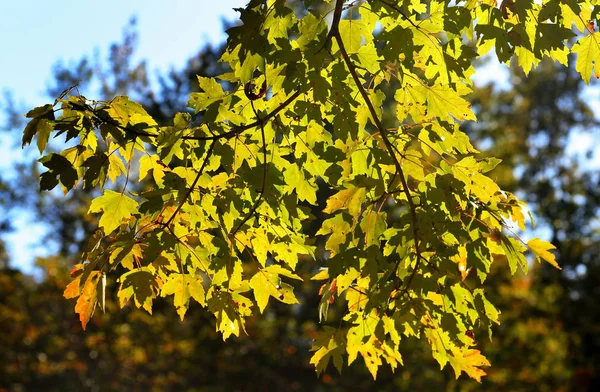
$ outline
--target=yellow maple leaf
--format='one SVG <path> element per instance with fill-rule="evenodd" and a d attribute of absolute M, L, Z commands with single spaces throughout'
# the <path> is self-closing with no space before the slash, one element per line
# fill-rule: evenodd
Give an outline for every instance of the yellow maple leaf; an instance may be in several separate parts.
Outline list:
<path fill-rule="evenodd" d="M 449 357 L 450 364 L 454 370 L 457 379 L 463 371 L 470 377 L 481 383 L 481 377 L 487 374 L 479 367 L 484 366 L 491 366 L 488 360 L 481 354 L 479 350 L 471 349 L 465 349 L 459 350 L 453 350 L 453 355 Z"/>
<path fill-rule="evenodd" d="M 555 259 L 555 255 L 548 251 L 557 248 L 550 243 L 542 240 L 535 238 L 529 241 L 528 241 L 527 245 L 534 254 L 535 254 L 538 261 L 543 260 L 549 263 L 556 268 L 560 270 L 562 269 L 558 264 Z"/>
<path fill-rule="evenodd" d="M 592 69 L 597 69 L 600 62 L 600 39 L 598 33 L 594 32 L 578 40 L 578 41 L 572 48 L 572 53 L 577 53 L 576 69 L 581 75 L 586 84 L 589 84 L 592 73 Z"/>

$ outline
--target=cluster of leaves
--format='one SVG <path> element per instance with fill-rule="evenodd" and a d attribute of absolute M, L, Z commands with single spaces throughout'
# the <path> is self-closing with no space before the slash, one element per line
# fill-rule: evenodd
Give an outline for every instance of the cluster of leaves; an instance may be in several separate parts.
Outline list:
<path fill-rule="evenodd" d="M 289 9 L 283 1 L 253 1 L 240 11 L 242 25 L 230 29 L 227 51 L 221 58 L 232 70 L 215 79 L 198 76 L 201 92 L 191 94 L 188 106 L 195 114 L 176 113 L 170 126 L 159 127 L 141 106 L 122 95 L 110 101 L 94 101 L 68 90 L 53 103 L 31 110 L 23 138 L 24 146 L 35 138 L 42 154 L 53 132 L 77 143 L 61 152 L 47 154 L 39 161 L 49 170 L 41 175 L 41 189 L 50 190 L 60 184 L 65 193 L 79 186 L 103 191 L 92 203 L 89 213 L 100 213 L 99 228 L 64 294 L 77 300 L 76 309 L 85 328 L 97 304 L 105 305 L 106 274 L 120 266 L 129 271 L 119 277 L 118 299 L 122 307 L 130 301 L 150 312 L 156 296 L 171 296 L 182 320 L 192 298 L 213 313 L 222 336 L 239 335 L 256 304 L 261 313 L 272 298 L 287 304 L 297 303 L 291 283 L 302 279 L 295 273 L 298 263 L 315 257 L 314 237 L 308 228 L 313 217 L 309 206 L 319 207 L 328 217 L 314 235 L 326 237 L 327 266 L 315 272 L 314 280 L 324 280 L 318 312 L 322 322 L 326 322 L 329 305 L 342 297 L 346 302 L 346 312 L 335 326 L 326 326 L 314 343 L 312 362 L 321 373 L 330 361 L 341 371 L 345 354 L 350 365 L 360 354 L 374 378 L 384 360 L 393 369 L 402 364 L 401 339 L 412 336 L 427 339 L 441 368 L 449 362 L 457 377 L 463 372 L 479 381 L 489 363 L 475 347 L 472 331 L 499 323 L 499 313 L 481 288 L 494 260 L 506 260 L 512 272 L 528 269 L 527 251 L 557 267 L 550 243 L 535 238 L 525 243 L 511 227 L 525 228 L 526 206 L 485 175 L 500 162 L 494 158 L 481 159 L 458 124 L 476 118 L 465 98 L 471 91 L 472 62 L 493 48 L 501 62 L 515 58 L 527 73 L 545 56 L 566 64 L 568 52 L 578 53 L 577 68 L 588 83 L 599 52 L 591 21 L 597 12 L 596 1 L 505 1 L 498 7 L 495 0 L 457 2 L 441 1 L 334 1 L 331 27 L 315 10 L 322 2 L 305 0 L 303 9 Z M 390 86 L 396 86 L 393 97 L 398 106 L 393 121 L 384 124 L 382 105 Z M 324 183 L 333 191 L 324 207 L 317 204 L 318 183 Z M 574 26 L 584 33 L 570 50 L 566 45 Z M 138 192 L 135 180 L 151 187 Z"/>

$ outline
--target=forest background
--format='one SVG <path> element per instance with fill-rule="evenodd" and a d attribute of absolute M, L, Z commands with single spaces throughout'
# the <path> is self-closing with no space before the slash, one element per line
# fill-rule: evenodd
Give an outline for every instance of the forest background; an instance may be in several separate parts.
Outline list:
<path fill-rule="evenodd" d="M 493 341 L 476 336 L 492 365 L 482 386 L 471 380 L 455 379 L 450 369 L 440 372 L 426 345 L 415 341 L 403 365 L 395 373 L 383 368 L 374 382 L 363 367 L 354 365 L 339 376 L 333 367 L 318 378 L 309 362 L 311 341 L 319 320 L 314 310 L 319 302 L 315 287 L 305 286 L 297 294 L 303 305 L 292 307 L 274 305 L 247 326 L 248 335 L 226 342 L 214 330 L 214 322 L 198 307 L 191 307 L 184 322 L 180 322 L 173 308 L 157 300 L 153 317 L 134 307 L 118 312 L 116 304 L 106 303 L 111 312 L 95 315 L 85 333 L 62 292 L 69 279 L 69 270 L 76 262 L 87 237 L 98 223 L 86 213 L 92 196 L 81 191 L 64 198 L 61 194 L 39 193 L 39 169 L 32 156 L 16 153 L 24 123 L 23 113 L 34 104 L 32 96 L 22 96 L 18 88 L 3 95 L 2 170 L 0 177 L 0 329 L 0 390 L 69 390 L 77 388 L 96 390 L 155 390 L 174 389 L 197 390 L 254 390 L 277 389 L 301 390 L 396 389 L 471 390 L 598 390 L 600 383 L 600 319 L 596 301 L 600 293 L 599 236 L 597 216 L 600 198 L 597 152 L 592 141 L 597 138 L 598 120 L 592 109 L 598 101 L 598 88 L 586 88 L 574 69 L 558 67 L 548 61 L 526 77 L 518 69 L 510 69 L 502 83 L 479 83 L 471 100 L 479 122 L 465 127 L 475 146 L 504 161 L 491 175 L 500 186 L 527 201 L 538 223 L 538 233 L 559 248 L 557 260 L 563 269 L 560 273 L 546 265 L 533 265 L 529 275 L 510 279 L 507 267 L 497 263 L 487 283 L 490 297 L 502 312 L 501 325 L 495 328 Z M 53 66 L 46 93 L 50 99 L 80 80 L 83 92 L 105 99 L 125 93 L 143 104 L 155 120 L 168 119 L 185 105 L 187 94 L 198 89 L 196 75 L 213 76 L 223 73 L 217 61 L 223 48 L 224 35 L 203 46 L 182 65 L 156 72 L 145 58 L 150 52 L 138 50 L 146 31 L 131 21 L 117 43 L 96 42 L 98 54 L 70 52 Z M 152 42 L 157 61 L 181 61 L 168 56 L 170 41 Z M 188 53 L 207 39 L 189 31 L 181 41 L 189 45 Z M 213 8 L 213 31 L 224 31 Z M 41 250 L 32 266 L 26 253 Z M 130 15 L 132 10 L 120 10 L 119 15 Z M 140 14 L 139 26 L 144 26 L 144 13 Z M 7 67 L 4 76 L 16 73 Z M 222 7 L 244 5 L 223 3 Z M 170 16 L 156 11 L 163 19 Z"/>

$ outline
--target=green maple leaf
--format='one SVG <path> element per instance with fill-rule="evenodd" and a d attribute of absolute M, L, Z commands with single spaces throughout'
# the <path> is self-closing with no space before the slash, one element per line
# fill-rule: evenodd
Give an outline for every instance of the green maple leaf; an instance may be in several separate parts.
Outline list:
<path fill-rule="evenodd" d="M 484 313 L 485 317 L 490 320 L 497 324 L 500 324 L 499 317 L 501 312 L 485 297 L 483 289 L 475 289 L 474 292 L 474 299 L 475 299 L 474 303 L 476 307 L 479 312 Z"/>
<path fill-rule="evenodd" d="M 324 235 L 331 234 L 326 243 L 326 249 L 330 250 L 333 255 L 339 252 L 340 246 L 346 243 L 347 235 L 351 230 L 351 225 L 345 220 L 344 215 L 340 213 L 331 218 L 324 221 L 321 227 L 315 235 Z"/>
<path fill-rule="evenodd" d="M 469 304 L 473 303 L 473 295 L 466 289 L 460 284 L 454 284 L 451 288 L 455 301 L 454 302 L 455 308 L 458 313 L 467 315 L 469 308 Z"/>
<path fill-rule="evenodd" d="M 25 116 L 32 119 L 26 126 L 23 132 L 22 143 L 22 147 L 30 143 L 33 138 L 37 133 L 38 139 L 37 143 L 40 153 L 42 153 L 46 146 L 48 138 L 53 126 L 53 122 L 55 118 L 54 115 L 53 105 L 47 104 L 29 111 Z"/>
<path fill-rule="evenodd" d="M 104 229 L 106 236 L 120 226 L 123 221 L 130 218 L 133 214 L 137 213 L 137 209 L 138 203 L 134 200 L 123 194 L 109 190 L 105 190 L 103 195 L 93 200 L 87 213 L 94 213 L 103 212 L 99 222 L 99 226 Z"/>
<path fill-rule="evenodd" d="M 132 241 L 127 242 L 122 246 L 117 246 L 111 253 L 109 260 L 111 264 L 119 263 L 128 270 L 134 270 L 134 262 L 141 260 L 143 257 L 143 253 L 142 249 L 139 244 Z"/>
<path fill-rule="evenodd" d="M 145 309 L 148 313 L 152 314 L 152 300 L 156 297 L 156 293 L 158 289 L 158 284 L 153 271 L 148 267 L 143 267 L 127 272 L 120 277 L 121 284 L 119 288 L 118 295 L 120 305 L 122 309 L 133 296 L 136 307 Z"/>
<path fill-rule="evenodd" d="M 453 346 L 447 332 L 442 330 L 441 328 L 425 328 L 425 335 L 429 340 L 432 350 L 432 355 L 440 365 L 440 370 L 449 362 L 448 348 Z"/>
<path fill-rule="evenodd" d="M 495 43 L 497 57 L 501 62 L 505 62 L 509 61 L 512 54 L 512 49 L 509 44 L 510 38 L 506 30 L 503 28 L 497 26 L 486 24 L 478 24 L 476 30 L 481 36 L 481 46 L 487 41 Z"/>
<path fill-rule="evenodd" d="M 35 125 L 37 129 L 35 130 L 37 137 L 37 144 L 40 154 L 44 151 L 47 145 L 50 135 L 53 130 L 53 125 L 54 125 L 52 121 L 44 118 L 38 118 Z M 36 120 L 32 120 L 32 124 L 33 122 Z"/>
<path fill-rule="evenodd" d="M 140 104 L 130 100 L 127 96 L 118 96 L 113 99 L 105 110 L 108 115 L 115 120 L 122 126 L 143 126 L 144 128 L 156 126 L 157 124 L 155 120 L 150 116 Z"/>
<path fill-rule="evenodd" d="M 129 100 L 129 97 L 123 96 L 118 96 L 111 101 L 106 111 L 110 116 L 124 126 L 129 125 L 145 125 L 150 127 L 158 125 L 154 120 L 139 103 Z"/>
<path fill-rule="evenodd" d="M 315 41 L 318 36 L 325 31 L 327 26 L 323 19 L 319 15 L 315 15 L 314 11 L 309 11 L 305 17 L 301 21 L 303 22 L 299 26 L 299 30 L 301 34 L 297 41 L 299 47 L 302 48 L 307 45 Z"/>
<path fill-rule="evenodd" d="M 362 229 L 365 236 L 365 243 L 367 247 L 374 245 L 379 246 L 380 242 L 380 236 L 384 233 L 387 228 L 386 217 L 387 219 L 387 214 L 384 212 L 368 212 L 364 217 L 361 222 L 360 226 Z"/>
<path fill-rule="evenodd" d="M 284 177 L 285 181 L 288 185 L 287 190 L 288 193 L 296 192 L 299 200 L 304 200 L 311 204 L 315 205 L 317 200 L 316 196 L 317 188 L 313 181 L 307 180 L 304 174 L 304 169 L 300 168 L 296 164 L 291 164 L 284 172 Z"/>
<path fill-rule="evenodd" d="M 153 178 L 158 186 L 163 185 L 163 179 L 165 175 L 165 171 L 168 170 L 157 155 L 153 155 L 149 156 L 144 156 L 140 159 L 139 176 L 139 182 L 147 176 L 149 171 L 152 170 Z"/>
<path fill-rule="evenodd" d="M 217 330 L 221 332 L 224 340 L 232 335 L 239 336 L 240 330 L 244 330 L 245 323 L 242 316 L 247 315 L 251 306 L 251 301 L 247 298 L 237 293 L 227 293 L 220 291 L 208 296 L 207 303 L 209 309 L 215 316 L 217 320 Z"/>
<path fill-rule="evenodd" d="M 544 54 L 552 50 L 558 50 L 564 47 L 564 42 L 576 36 L 571 30 L 554 23 L 539 23 L 537 27 L 534 51 L 540 57 Z"/>
<path fill-rule="evenodd" d="M 509 237 L 503 236 L 501 240 L 501 246 L 508 260 L 509 266 L 512 275 L 516 272 L 518 266 L 520 266 L 523 271 L 526 272 L 528 267 L 527 265 L 527 261 L 523 253 L 527 248 L 519 241 Z"/>
<path fill-rule="evenodd" d="M 83 179 L 84 181 L 84 185 L 86 188 L 90 188 L 96 185 L 104 186 L 108 172 L 109 164 L 109 160 L 107 155 L 102 152 L 98 152 L 91 156 L 84 161 L 83 165 L 86 169 Z"/>
<path fill-rule="evenodd" d="M 72 163 L 65 157 L 59 154 L 52 153 L 44 157 L 39 160 L 43 165 L 49 169 L 49 171 L 42 174 L 40 184 L 42 190 L 51 190 L 60 182 L 65 187 L 67 191 L 74 187 L 78 179 L 78 174 Z"/>
<path fill-rule="evenodd" d="M 421 84 L 408 87 L 414 96 L 419 102 L 427 102 L 428 115 L 433 115 L 443 120 L 451 120 L 451 116 L 460 121 L 470 120 L 474 121 L 476 118 L 472 110 L 469 102 L 461 96 L 470 93 L 470 89 L 465 86 L 460 88 L 461 93 L 448 85 L 436 84 L 431 87 Z"/>
<path fill-rule="evenodd" d="M 107 174 L 110 180 L 114 183 L 117 178 L 122 174 L 125 174 L 127 171 L 123 162 L 121 158 L 119 158 L 116 154 L 112 154 L 108 156 L 108 169 Z"/>
<path fill-rule="evenodd" d="M 190 94 L 190 99 L 187 105 L 197 113 L 207 108 L 213 104 L 221 100 L 225 95 L 225 94 L 221 86 L 214 78 L 210 78 L 198 76 L 197 78 L 202 92 L 194 93 Z"/>
<path fill-rule="evenodd" d="M 274 11 L 268 14 L 263 28 L 268 31 L 267 39 L 272 42 L 276 41 L 277 38 L 285 38 L 287 41 L 288 35 L 288 29 L 292 27 L 296 20 L 295 16 L 292 10 L 286 7 L 281 2 L 277 2 L 272 5 L 274 7 Z"/>
<path fill-rule="evenodd" d="M 342 355 L 346 352 L 344 332 L 332 327 L 325 326 L 323 332 L 319 334 L 310 351 L 316 351 L 310 359 L 310 363 L 314 365 L 318 376 L 326 369 L 330 359 L 333 359 L 334 367 L 341 373 L 343 366 L 343 359 Z"/>
<path fill-rule="evenodd" d="M 346 48 L 347 52 L 351 54 L 358 53 L 362 45 L 362 41 L 363 37 L 373 37 L 369 28 L 362 20 L 341 20 L 339 24 L 339 32 Z M 334 52 L 336 48 L 334 45 Z"/>

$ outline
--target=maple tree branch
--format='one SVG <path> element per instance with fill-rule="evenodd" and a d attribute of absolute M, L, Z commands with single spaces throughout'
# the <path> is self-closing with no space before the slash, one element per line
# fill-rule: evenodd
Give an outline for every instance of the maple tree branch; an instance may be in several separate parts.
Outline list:
<path fill-rule="evenodd" d="M 122 130 L 122 131 L 131 133 L 137 136 L 157 137 L 159 134 L 153 134 L 141 131 L 121 125 L 108 116 L 104 117 L 99 115 L 97 109 L 93 109 L 87 105 L 84 107 L 79 107 L 72 104 L 71 106 L 76 110 L 89 110 L 93 114 L 96 119 L 102 123 L 108 124 Z"/>
<path fill-rule="evenodd" d="M 213 152 L 214 147 L 216 143 L 216 140 L 213 140 L 208 149 L 207 154 L 200 169 L 199 170 L 192 184 L 179 205 L 175 211 L 163 226 L 169 227 L 175 217 L 179 212 L 196 186 L 207 164 L 207 163 Z"/>
<path fill-rule="evenodd" d="M 317 53 L 327 46 L 335 35 L 339 33 L 339 24 L 344 7 L 344 0 L 336 0 L 336 2 L 331 27 L 329 32 L 322 47 L 317 51 Z"/>
<path fill-rule="evenodd" d="M 182 136 L 181 139 L 184 140 L 211 141 L 222 139 L 230 139 L 240 134 L 245 131 L 262 125 L 271 119 L 295 100 L 302 93 L 300 89 L 297 90 L 272 111 L 263 118 L 249 124 L 243 125 L 225 133 L 208 136 Z M 158 137 L 158 134 L 153 134 L 137 130 L 129 127 L 123 126 L 111 119 L 99 117 L 95 110 L 91 111 L 99 121 L 112 125 L 126 132 L 132 133 L 138 136 L 154 137 Z"/>
<path fill-rule="evenodd" d="M 223 138 L 229 139 L 238 135 L 245 131 L 262 125 L 267 122 L 294 101 L 302 92 L 298 89 L 289 97 L 276 108 L 265 116 L 264 118 L 257 118 L 257 121 L 253 122 L 249 124 L 243 125 L 235 129 L 225 133 L 217 135 L 209 136 L 182 136 L 182 139 L 187 140 L 215 140 Z"/>
<path fill-rule="evenodd" d="M 235 235 L 239 230 L 251 217 L 255 213 L 263 198 L 264 192 L 266 187 L 266 183 L 268 171 L 267 160 L 267 152 L 265 135 L 264 128 L 264 121 L 261 120 L 254 106 L 252 101 L 250 101 L 253 110 L 260 125 L 263 148 L 263 179 L 261 189 L 257 198 L 254 204 L 242 221 L 231 234 L 231 236 L 235 236 Z"/>
<path fill-rule="evenodd" d="M 403 178 L 404 176 L 400 163 L 395 153 L 394 148 L 387 135 L 387 131 L 383 126 L 377 114 L 372 102 L 363 86 L 357 73 L 356 68 L 349 56 L 346 50 L 340 34 L 336 32 L 335 37 L 345 62 L 354 81 L 369 110 L 371 116 L 392 159 L 393 159 L 396 170 Z M 409 202 L 412 203 L 412 201 L 409 197 Z"/>
<path fill-rule="evenodd" d="M 407 291 L 419 267 L 422 256 L 421 256 L 419 243 L 416 208 L 411 196 L 407 181 L 397 156 L 393 145 L 388 138 L 387 132 L 377 115 L 376 111 L 369 96 L 361 82 L 355 67 L 346 50 L 341 36 L 338 31 L 334 36 L 337 42 L 344 60 L 354 81 L 368 108 L 372 118 L 390 155 L 394 162 L 395 167 L 402 184 L 403 191 L 407 199 L 411 216 L 413 236 L 416 255 L 417 260 L 414 268 L 407 282 L 404 292 Z"/>
<path fill-rule="evenodd" d="M 417 251 L 417 260 L 415 264 L 415 266 L 410 275 L 404 286 L 404 289 L 396 295 L 395 294 L 394 299 L 399 298 L 400 298 L 406 294 L 407 294 L 413 279 L 418 269 L 420 262 L 422 258 L 425 259 L 420 255 L 420 251 Z"/>

